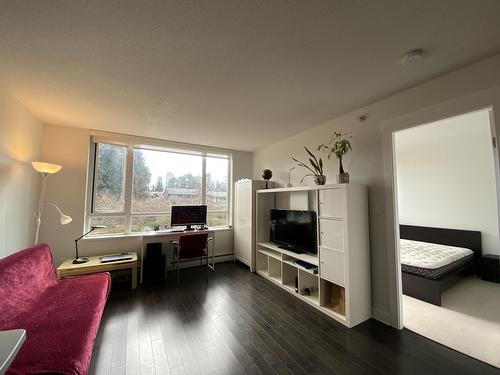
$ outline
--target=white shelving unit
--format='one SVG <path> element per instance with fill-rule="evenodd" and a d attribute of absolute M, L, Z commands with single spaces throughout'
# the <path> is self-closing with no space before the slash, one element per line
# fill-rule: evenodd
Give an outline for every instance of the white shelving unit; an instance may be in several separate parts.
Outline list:
<path fill-rule="evenodd" d="M 256 191 L 256 229 L 255 264 L 253 268 L 257 273 L 350 328 L 371 317 L 370 263 L 369 252 L 367 196 L 366 186 L 351 184 L 339 184 L 338 185 L 306 186 L 287 188 L 263 189 Z M 281 248 L 269 242 L 269 212 L 271 208 L 310 210 L 317 212 L 318 244 L 318 254 L 298 254 Z M 301 260 L 319 267 L 317 272 L 304 269 L 294 264 L 294 260 Z M 308 296 L 296 292 L 296 281 L 299 291 L 307 288 L 312 291 Z"/>

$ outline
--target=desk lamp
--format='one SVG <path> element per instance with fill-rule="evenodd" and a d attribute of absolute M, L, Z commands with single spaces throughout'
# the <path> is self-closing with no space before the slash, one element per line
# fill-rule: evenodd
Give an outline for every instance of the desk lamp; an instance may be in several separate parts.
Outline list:
<path fill-rule="evenodd" d="M 103 229 L 107 227 L 105 226 L 92 226 L 90 230 L 81 236 L 76 239 L 75 240 L 75 246 L 76 254 L 75 258 L 72 263 L 74 264 L 78 264 L 85 263 L 89 261 L 89 259 L 85 257 L 79 257 L 78 250 L 78 241 L 83 238 L 88 234 L 97 229 Z"/>

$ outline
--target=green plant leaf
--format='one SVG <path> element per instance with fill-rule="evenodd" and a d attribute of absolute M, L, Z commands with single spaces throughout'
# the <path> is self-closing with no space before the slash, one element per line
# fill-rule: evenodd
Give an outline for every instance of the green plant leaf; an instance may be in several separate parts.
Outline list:
<path fill-rule="evenodd" d="M 317 163 L 313 161 L 310 157 L 309 160 L 310 163 L 317 172 L 319 169 L 319 167 Z"/>
<path fill-rule="evenodd" d="M 318 165 L 318 161 L 316 157 L 308 148 L 304 146 L 305 149 L 309 155 L 313 158 L 316 163 L 316 165 Z"/>
<path fill-rule="evenodd" d="M 313 158 L 315 158 L 314 154 L 312 154 L 312 153 L 305 145 L 304 147 L 305 149 L 308 154 Z"/>
<path fill-rule="evenodd" d="M 342 132 L 334 132 L 331 138 L 330 143 L 330 155 L 333 154 L 337 157 L 337 159 L 341 160 L 343 156 L 352 150 L 352 146 L 349 140 L 353 137 L 347 134 L 349 133 Z"/>
<path fill-rule="evenodd" d="M 305 175 L 304 175 L 300 181 L 301 184 L 305 178 L 309 176 L 314 176 L 317 174 L 307 174 Z"/>
<path fill-rule="evenodd" d="M 297 162 L 298 165 L 307 169 L 313 173 L 314 173 L 316 172 L 304 163 L 300 161 L 293 157 L 290 158 L 296 162 Z"/>

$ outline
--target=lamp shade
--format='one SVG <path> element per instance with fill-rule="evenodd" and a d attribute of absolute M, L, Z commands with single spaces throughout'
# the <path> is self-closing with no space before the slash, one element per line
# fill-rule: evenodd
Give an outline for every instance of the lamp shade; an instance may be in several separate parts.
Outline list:
<path fill-rule="evenodd" d="M 69 216 L 64 214 L 61 214 L 60 219 L 60 223 L 63 225 L 69 224 L 72 220 L 73 219 Z"/>
<path fill-rule="evenodd" d="M 60 210 L 58 206 L 53 203 L 50 203 L 48 204 L 56 208 L 60 215 L 60 221 L 61 225 L 65 225 L 70 223 L 71 221 L 72 223 L 72 219 L 70 216 L 66 215 Z"/>
<path fill-rule="evenodd" d="M 32 167 L 37 171 L 41 173 L 45 173 L 52 174 L 56 173 L 61 170 L 62 166 L 60 165 L 42 162 L 32 162 Z"/>

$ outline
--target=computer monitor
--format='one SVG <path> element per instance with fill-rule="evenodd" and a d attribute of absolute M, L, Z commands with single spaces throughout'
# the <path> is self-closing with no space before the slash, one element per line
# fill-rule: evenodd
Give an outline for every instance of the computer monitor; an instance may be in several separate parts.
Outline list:
<path fill-rule="evenodd" d="M 207 220 L 207 205 L 191 205 L 189 206 L 172 206 L 171 219 L 171 226 L 186 226 L 186 230 L 192 230 L 192 225 L 205 225 Z"/>

